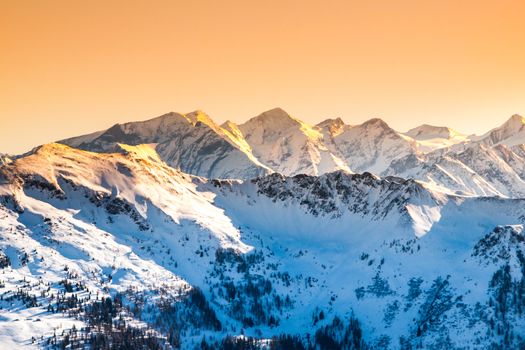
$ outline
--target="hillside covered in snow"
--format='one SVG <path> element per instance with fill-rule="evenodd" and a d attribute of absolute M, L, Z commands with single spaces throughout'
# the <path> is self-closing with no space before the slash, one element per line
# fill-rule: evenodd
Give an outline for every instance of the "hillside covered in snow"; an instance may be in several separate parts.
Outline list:
<path fill-rule="evenodd" d="M 74 348 L 221 349 L 415 349 L 515 349 L 525 346 L 525 240 L 523 235 L 525 200 L 501 191 L 509 186 L 519 194 L 519 181 L 499 171 L 507 166 L 519 174 L 518 146 L 502 144 L 505 132 L 494 131 L 498 137 L 487 136 L 422 153 L 417 141 L 450 137 L 451 133 L 425 128 L 404 136 L 377 119 L 352 128 L 335 119 L 311 127 L 278 111 L 268 112 L 237 127 L 233 122 L 218 126 L 201 113 L 187 115 L 169 114 L 149 122 L 118 125 L 110 130 L 65 141 L 76 148 L 60 144 L 44 145 L 23 156 L 14 157 L 0 166 L 0 343 L 3 348 Z M 423 181 L 388 175 L 388 169 L 406 163 L 405 171 L 418 171 Z M 221 180 L 187 174 L 183 170 L 206 168 L 224 174 Z M 247 170 L 257 176 L 247 179 L 227 175 Z M 367 164 L 384 175 L 360 171 Z M 489 155 L 493 164 L 472 156 Z M 364 151 L 364 157 L 349 157 L 349 153 Z M 481 197 L 469 188 L 486 191 Z M 487 180 L 480 172 L 492 170 Z M 470 182 L 458 180 L 461 175 L 469 178 Z"/>

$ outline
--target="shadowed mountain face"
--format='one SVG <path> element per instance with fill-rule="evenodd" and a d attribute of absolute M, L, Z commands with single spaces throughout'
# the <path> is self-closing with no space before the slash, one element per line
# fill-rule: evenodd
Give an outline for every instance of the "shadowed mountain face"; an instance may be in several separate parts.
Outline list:
<path fill-rule="evenodd" d="M 506 123 L 482 136 L 467 136 L 447 127 L 422 125 L 403 133 L 395 131 L 380 119 L 375 118 L 356 126 L 346 125 L 340 118 L 328 119 L 314 126 L 309 125 L 290 115 L 279 107 L 265 112 L 239 125 L 228 121 L 220 126 L 200 110 L 186 114 L 170 113 L 148 121 L 118 124 L 104 131 L 60 141 L 70 146 L 97 152 L 110 152 L 116 149 L 118 143 L 134 145 L 143 144 L 154 144 L 161 158 L 171 166 L 190 174 L 211 178 L 249 179 L 275 172 L 289 176 L 300 174 L 319 175 L 340 170 L 348 172 L 369 172 L 385 176 L 397 176 L 415 179 L 449 192 L 463 195 L 521 197 L 525 194 L 525 139 L 523 118 L 515 114 Z"/>

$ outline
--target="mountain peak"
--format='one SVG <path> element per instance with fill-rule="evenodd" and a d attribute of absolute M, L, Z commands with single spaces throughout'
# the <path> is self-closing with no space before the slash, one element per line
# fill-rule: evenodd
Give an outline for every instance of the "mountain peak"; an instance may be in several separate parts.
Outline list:
<path fill-rule="evenodd" d="M 448 139 L 457 136 L 461 136 L 462 134 L 448 127 L 440 126 L 435 126 L 427 124 L 423 124 L 419 126 L 411 129 L 404 134 L 416 140 L 424 140 L 440 138 L 444 139 Z"/>
<path fill-rule="evenodd" d="M 189 122 L 194 126 L 197 122 L 201 122 L 212 127 L 216 126 L 212 119 L 204 112 L 201 110 L 197 110 L 187 113 L 169 112 L 154 118 L 142 121 L 130 122 L 123 124 L 116 124 L 111 128 L 122 128 L 123 130 L 136 129 L 152 129 L 161 133 L 169 128 L 178 128 L 181 122 L 184 124 Z"/>
<path fill-rule="evenodd" d="M 514 114 L 505 122 L 499 127 L 493 129 L 484 135 L 479 138 L 485 143 L 492 145 L 503 144 L 507 146 L 513 146 L 525 143 L 525 118 L 517 114 Z"/>
<path fill-rule="evenodd" d="M 201 110 L 195 110 L 195 111 L 188 113 L 184 114 L 185 117 L 190 119 L 191 120 L 195 123 L 199 121 L 203 122 L 208 123 L 210 122 L 214 124 L 214 123 L 210 117 L 206 113 Z"/>
<path fill-rule="evenodd" d="M 277 107 L 264 112 L 257 116 L 249 120 L 242 126 L 256 123 L 255 124 L 266 128 L 270 127 L 272 129 L 280 129 L 293 126 L 296 126 L 300 124 L 298 121 L 293 118 L 285 111 L 281 108 Z"/>
<path fill-rule="evenodd" d="M 525 118 L 518 114 L 513 114 L 502 126 L 502 127 L 506 127 L 514 129 L 521 129 L 522 127 L 525 123 Z"/>
<path fill-rule="evenodd" d="M 143 125 L 147 127 L 152 127 L 158 129 L 159 131 L 164 130 L 173 126 L 176 125 L 178 126 L 180 122 L 188 122 L 195 126 L 199 122 L 200 122 L 214 128 L 218 127 L 213 120 L 202 110 L 196 110 L 191 112 L 183 114 L 176 112 L 169 112 L 155 118 L 144 121 L 127 123 L 123 125 Z"/>
<path fill-rule="evenodd" d="M 161 115 L 160 116 L 149 119 L 143 121 L 131 122 L 123 124 L 116 124 L 116 125 L 137 124 L 141 124 L 139 123 L 145 124 L 160 123 L 164 123 L 169 122 L 173 120 L 183 118 L 183 114 L 179 113 L 173 111 L 169 112 Z"/>
<path fill-rule="evenodd" d="M 339 117 L 335 118 L 329 118 L 315 125 L 318 127 L 321 128 L 339 128 L 345 125 L 344 121 Z"/>
<path fill-rule="evenodd" d="M 391 129 L 389 125 L 386 122 L 379 118 L 374 118 L 370 119 L 361 124 L 362 127 L 372 127 L 386 129 Z"/>
<path fill-rule="evenodd" d="M 262 113 L 263 114 L 280 115 L 284 117 L 289 117 L 289 114 L 283 109 L 279 107 L 275 107 Z"/>
<path fill-rule="evenodd" d="M 28 155 L 31 154 L 48 154 L 61 153 L 69 149 L 73 149 L 70 146 L 59 143 L 47 143 L 34 148 L 34 149 L 27 153 Z"/>
<path fill-rule="evenodd" d="M 184 117 L 190 121 L 193 126 L 197 126 L 199 122 L 200 123 L 203 124 L 209 127 L 215 131 L 215 132 L 220 133 L 220 127 L 214 122 L 210 116 L 201 110 L 195 110 L 195 111 L 185 114 Z"/>
<path fill-rule="evenodd" d="M 333 137 L 334 137 L 340 134 L 350 127 L 350 126 L 346 125 L 342 119 L 338 117 L 334 119 L 332 117 L 321 122 L 316 125 L 316 128 L 326 131 Z"/>
<path fill-rule="evenodd" d="M 344 124 L 344 121 L 339 117 L 335 118 L 328 118 L 321 122 L 315 125 L 321 127 L 327 125 L 340 125 Z"/>

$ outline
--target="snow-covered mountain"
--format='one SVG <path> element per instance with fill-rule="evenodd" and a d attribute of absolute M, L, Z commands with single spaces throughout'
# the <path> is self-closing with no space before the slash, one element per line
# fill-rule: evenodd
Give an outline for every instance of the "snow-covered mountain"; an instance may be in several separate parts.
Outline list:
<path fill-rule="evenodd" d="M 93 153 L 58 144 L 45 145 L 0 167 L 0 344 L 5 348 L 95 347 L 109 343 L 136 348 L 231 349 L 234 345 L 281 349 L 299 349 L 310 346 L 321 349 L 492 348 L 519 348 L 524 342 L 525 270 L 523 227 L 525 216 L 525 200 L 454 195 L 445 190 L 409 179 L 337 171 L 319 176 L 272 174 L 251 180 L 214 180 L 188 175 L 167 165 L 151 145 L 114 144 L 114 153 Z"/>
<path fill-rule="evenodd" d="M 219 248 L 245 253 L 252 249 L 240 241 L 240 232 L 223 212 L 212 203 L 213 193 L 198 193 L 192 178 L 166 165 L 150 146 L 120 146 L 120 153 L 101 154 L 82 151 L 57 144 L 38 147 L 34 152 L 0 168 L 0 253 L 2 257 L 1 300 L 0 341 L 2 348 L 12 348 L 45 346 L 53 334 L 73 326 L 79 328 L 89 326 L 92 320 L 80 317 L 78 299 L 86 307 L 99 303 L 102 297 L 114 297 L 119 293 L 140 299 L 154 308 L 162 301 L 184 300 L 192 285 L 204 286 L 205 273 L 210 259 L 209 252 Z M 125 322 L 140 330 L 148 316 L 145 309 L 140 320 L 133 312 L 121 309 Z M 189 280 L 182 279 L 182 275 L 188 276 Z"/>
<path fill-rule="evenodd" d="M 460 195 L 481 196 L 506 196 L 496 188 L 490 180 L 486 179 L 452 155 L 431 153 L 427 154 L 411 155 L 394 161 L 384 173 L 387 174 L 395 174 L 400 177 L 417 179 L 422 182 L 443 191 Z"/>
<path fill-rule="evenodd" d="M 332 148 L 333 152 L 340 153 L 351 169 L 357 172 L 369 171 L 378 174 L 385 170 L 393 160 L 397 159 L 415 152 L 415 145 L 413 142 L 391 128 L 381 119 L 376 118 L 367 121 L 363 124 L 352 127 L 339 134 L 333 138 L 335 148 Z"/>
<path fill-rule="evenodd" d="M 298 174 L 319 175 L 341 170 L 348 172 L 369 172 L 382 175 L 416 179 L 451 193 L 488 196 L 523 197 L 525 193 L 525 134 L 524 119 L 516 114 L 502 125 L 481 136 L 463 134 L 447 127 L 440 127 L 423 124 L 404 133 L 397 132 L 380 119 L 376 118 L 354 126 L 345 124 L 340 118 L 326 120 L 314 126 L 305 123 L 291 116 L 279 107 L 265 112 L 239 125 L 229 121 L 219 126 L 201 111 L 184 114 L 171 113 L 148 121 L 118 124 L 105 131 L 60 141 L 74 147 L 99 152 L 108 152 L 118 148 L 117 143 L 133 144 L 154 144 L 161 158 L 170 165 L 187 173 L 212 178 L 249 179 L 274 172 L 289 176 Z"/>
<path fill-rule="evenodd" d="M 323 141 L 323 134 L 317 129 L 297 119 L 293 118 L 280 108 L 276 108 L 265 112 L 260 115 L 249 120 L 243 124 L 239 125 L 239 129 L 242 133 L 246 141 L 251 147 L 255 156 L 276 172 L 288 175 L 305 174 L 316 175 L 337 170 L 351 171 L 344 161 L 328 150 Z"/>
<path fill-rule="evenodd" d="M 479 142 L 481 142 L 489 146 L 498 145 L 504 145 L 509 147 L 524 144 L 525 142 L 525 118 L 517 114 L 515 114 L 508 120 L 499 127 L 491 130 L 487 133 L 483 135 L 479 138 Z"/>
<path fill-rule="evenodd" d="M 156 144 L 156 148 L 159 154 L 168 164 L 185 172 L 213 178 L 246 178 L 254 177 L 271 172 L 269 168 L 260 163 L 253 155 L 250 148 L 243 141 L 242 137 L 228 129 L 224 129 L 214 123 L 207 115 L 200 111 L 186 114 L 169 113 L 154 119 L 142 122 L 134 122 L 123 124 L 117 124 L 105 131 L 60 141 L 61 143 L 82 149 L 98 152 L 110 152 L 118 148 L 118 142 L 132 145 L 145 144 Z"/>
<path fill-rule="evenodd" d="M 444 148 L 439 148 L 430 152 L 406 156 L 391 163 L 389 167 L 381 174 L 386 175 L 394 174 L 398 176 L 417 179 L 450 191 L 465 194 L 481 196 L 500 196 L 521 198 L 525 197 L 525 179 L 523 170 L 525 166 L 524 147 L 520 140 L 522 129 L 522 118 L 514 115 L 500 127 L 493 130 L 481 137 L 470 136 L 465 140 Z M 412 136 L 418 135 L 418 131 L 409 131 Z"/>
<path fill-rule="evenodd" d="M 416 140 L 417 149 L 421 152 L 426 153 L 439 149 L 450 147 L 456 144 L 466 142 L 470 139 L 468 136 L 448 127 L 440 127 L 424 124 L 406 132 L 404 135 Z"/>

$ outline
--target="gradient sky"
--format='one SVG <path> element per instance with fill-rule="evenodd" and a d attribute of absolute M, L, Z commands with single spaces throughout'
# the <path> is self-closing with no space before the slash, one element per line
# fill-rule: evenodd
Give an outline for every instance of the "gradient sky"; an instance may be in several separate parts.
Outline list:
<path fill-rule="evenodd" d="M 277 105 L 305 122 L 316 123 L 328 117 L 342 117 L 347 123 L 356 124 L 378 116 L 401 132 L 423 123 L 451 126 L 466 133 L 481 133 L 502 123 L 514 113 L 525 114 L 525 0 L 464 0 L 288 1 L 222 1 L 44 0 L 0 0 L 0 152 L 16 153 L 28 150 L 36 145 L 109 127 L 114 123 L 147 119 L 172 111 L 187 112 L 201 108 L 219 122 L 230 120 L 241 122 Z"/>

